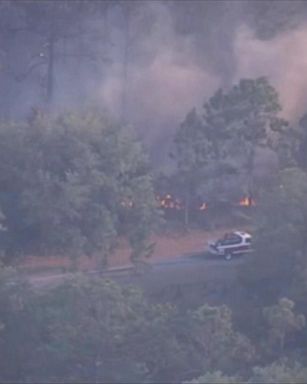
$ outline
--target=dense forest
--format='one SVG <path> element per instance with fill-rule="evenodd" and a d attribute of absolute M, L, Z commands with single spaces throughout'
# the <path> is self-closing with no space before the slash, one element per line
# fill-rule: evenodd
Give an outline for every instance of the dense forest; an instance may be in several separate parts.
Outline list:
<path fill-rule="evenodd" d="M 306 383 L 307 379 L 307 282 L 307 117 L 301 56 L 295 56 L 295 47 L 300 46 L 306 30 L 307 7 L 305 1 L 263 2 L 167 1 L 4 1 L 0 2 L 0 256 L 0 382 L 67 383 Z M 217 305 L 205 293 L 199 306 L 177 297 L 171 300 L 154 297 L 133 284 L 124 284 L 98 274 L 92 276 L 76 271 L 58 287 L 34 288 L 15 265 L 29 255 L 69 257 L 75 262 L 83 255 L 99 258 L 101 272 L 106 269 L 120 238 L 125 238 L 130 246 L 130 256 L 137 272 L 153 252 L 152 234 L 178 232 L 223 227 L 226 222 L 228 226 L 247 226 L 252 229 L 254 251 L 248 261 L 237 266 L 236 290 L 220 295 Z M 251 43 L 262 58 L 255 60 L 254 52 L 246 49 Z M 267 52 L 278 52 L 279 63 Z M 237 204 L 244 197 L 246 208 Z"/>

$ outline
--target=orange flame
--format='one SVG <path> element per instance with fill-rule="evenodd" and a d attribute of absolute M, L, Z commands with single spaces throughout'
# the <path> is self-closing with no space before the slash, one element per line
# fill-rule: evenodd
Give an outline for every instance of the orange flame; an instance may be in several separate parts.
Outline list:
<path fill-rule="evenodd" d="M 174 209 L 179 210 L 183 209 L 183 207 L 181 202 L 179 199 L 175 198 L 171 195 L 170 194 L 166 194 L 164 197 L 156 196 L 157 201 L 161 208 L 168 209 Z"/>
<path fill-rule="evenodd" d="M 239 205 L 242 206 L 246 207 L 255 206 L 256 204 L 255 205 L 255 200 L 251 198 L 247 197 L 242 198 L 239 202 Z"/>
<path fill-rule="evenodd" d="M 207 203 L 204 202 L 204 204 L 203 202 L 199 208 L 199 210 L 203 211 L 207 209 L 208 205 L 207 207 Z"/>
<path fill-rule="evenodd" d="M 171 209 L 180 210 L 184 209 L 184 205 L 183 201 L 180 200 L 168 193 L 163 196 L 157 195 L 156 194 L 156 199 L 159 206 L 164 209 Z M 246 196 L 241 199 L 237 204 L 238 205 L 244 207 L 249 207 L 254 206 L 256 205 L 255 200 L 251 198 Z M 200 211 L 206 211 L 208 208 L 208 203 L 204 202 L 203 202 L 196 208 Z"/>

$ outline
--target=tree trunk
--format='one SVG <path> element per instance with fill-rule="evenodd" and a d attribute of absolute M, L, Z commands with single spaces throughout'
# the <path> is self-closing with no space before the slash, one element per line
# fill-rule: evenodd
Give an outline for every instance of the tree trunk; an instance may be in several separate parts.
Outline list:
<path fill-rule="evenodd" d="M 51 33 L 49 38 L 48 45 L 48 57 L 47 78 L 47 83 L 46 100 L 48 105 L 52 105 L 51 104 L 53 100 L 54 86 L 54 48 L 55 42 L 54 35 L 55 34 Z"/>
<path fill-rule="evenodd" d="M 124 11 L 124 28 L 123 26 L 124 34 L 124 40 L 123 63 L 123 78 L 122 89 L 121 112 L 121 120 L 122 124 L 127 124 L 128 105 L 127 107 L 128 101 L 128 80 L 129 60 L 130 58 L 129 51 L 131 43 L 130 40 L 130 25 L 131 11 L 129 7 L 129 4 L 125 4 Z"/>
<path fill-rule="evenodd" d="M 284 334 L 280 336 L 280 351 L 283 352 L 284 350 L 285 338 L 285 334 Z"/>
<path fill-rule="evenodd" d="M 189 225 L 190 221 L 190 191 L 187 191 L 186 194 L 185 198 L 184 213 L 184 224 L 185 230 L 188 230 Z"/>
<path fill-rule="evenodd" d="M 254 199 L 254 168 L 255 150 L 253 146 L 252 147 L 249 156 L 247 169 L 248 175 L 248 194 L 247 199 L 248 197 L 248 202 L 249 206 L 251 206 Z"/>

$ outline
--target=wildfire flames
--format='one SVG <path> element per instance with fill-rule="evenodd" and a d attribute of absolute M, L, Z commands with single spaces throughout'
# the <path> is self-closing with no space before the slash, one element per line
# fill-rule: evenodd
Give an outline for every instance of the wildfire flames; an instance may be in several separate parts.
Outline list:
<path fill-rule="evenodd" d="M 183 204 L 179 199 L 171 197 L 173 196 L 169 194 L 168 194 L 163 197 L 157 196 L 156 195 L 156 199 L 158 203 L 158 204 L 161 208 L 170 209 L 182 210 L 184 208 Z"/>
<path fill-rule="evenodd" d="M 156 200 L 159 207 L 163 209 L 176 210 L 184 210 L 184 203 L 181 199 L 176 198 L 170 194 L 166 194 L 165 196 L 156 195 Z M 251 207 L 256 205 L 255 200 L 251 198 L 247 197 L 243 197 L 239 202 L 234 204 L 243 207 Z M 204 211 L 208 210 L 208 205 L 206 202 L 202 202 L 194 205 L 195 210 Z M 121 201 L 121 205 L 126 208 L 133 208 L 134 205 L 132 199 L 126 199 Z"/>
<path fill-rule="evenodd" d="M 255 200 L 251 198 L 247 197 L 242 198 L 239 202 L 239 205 L 242 206 L 249 207 L 257 205 L 255 204 Z"/>
<path fill-rule="evenodd" d="M 179 199 L 174 197 L 170 194 L 166 194 L 165 196 L 161 196 L 157 195 L 156 198 L 157 201 L 159 206 L 164 209 L 171 209 L 180 210 L 184 209 L 184 202 Z M 255 206 L 255 200 L 248 197 L 244 197 L 235 204 L 244 207 L 248 207 Z M 194 207 L 198 210 L 203 211 L 207 210 L 208 206 L 209 205 L 205 202 L 201 202 Z"/>
<path fill-rule="evenodd" d="M 202 211 L 207 209 L 207 204 L 206 203 L 202 203 L 199 208 L 199 210 L 201 210 Z"/>

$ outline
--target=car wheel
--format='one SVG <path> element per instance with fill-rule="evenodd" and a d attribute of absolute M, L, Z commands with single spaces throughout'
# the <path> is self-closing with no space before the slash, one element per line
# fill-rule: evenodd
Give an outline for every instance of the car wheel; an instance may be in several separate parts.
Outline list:
<path fill-rule="evenodd" d="M 227 251 L 224 256 L 225 260 L 227 260 L 228 261 L 232 259 L 232 253 L 229 251 Z"/>

